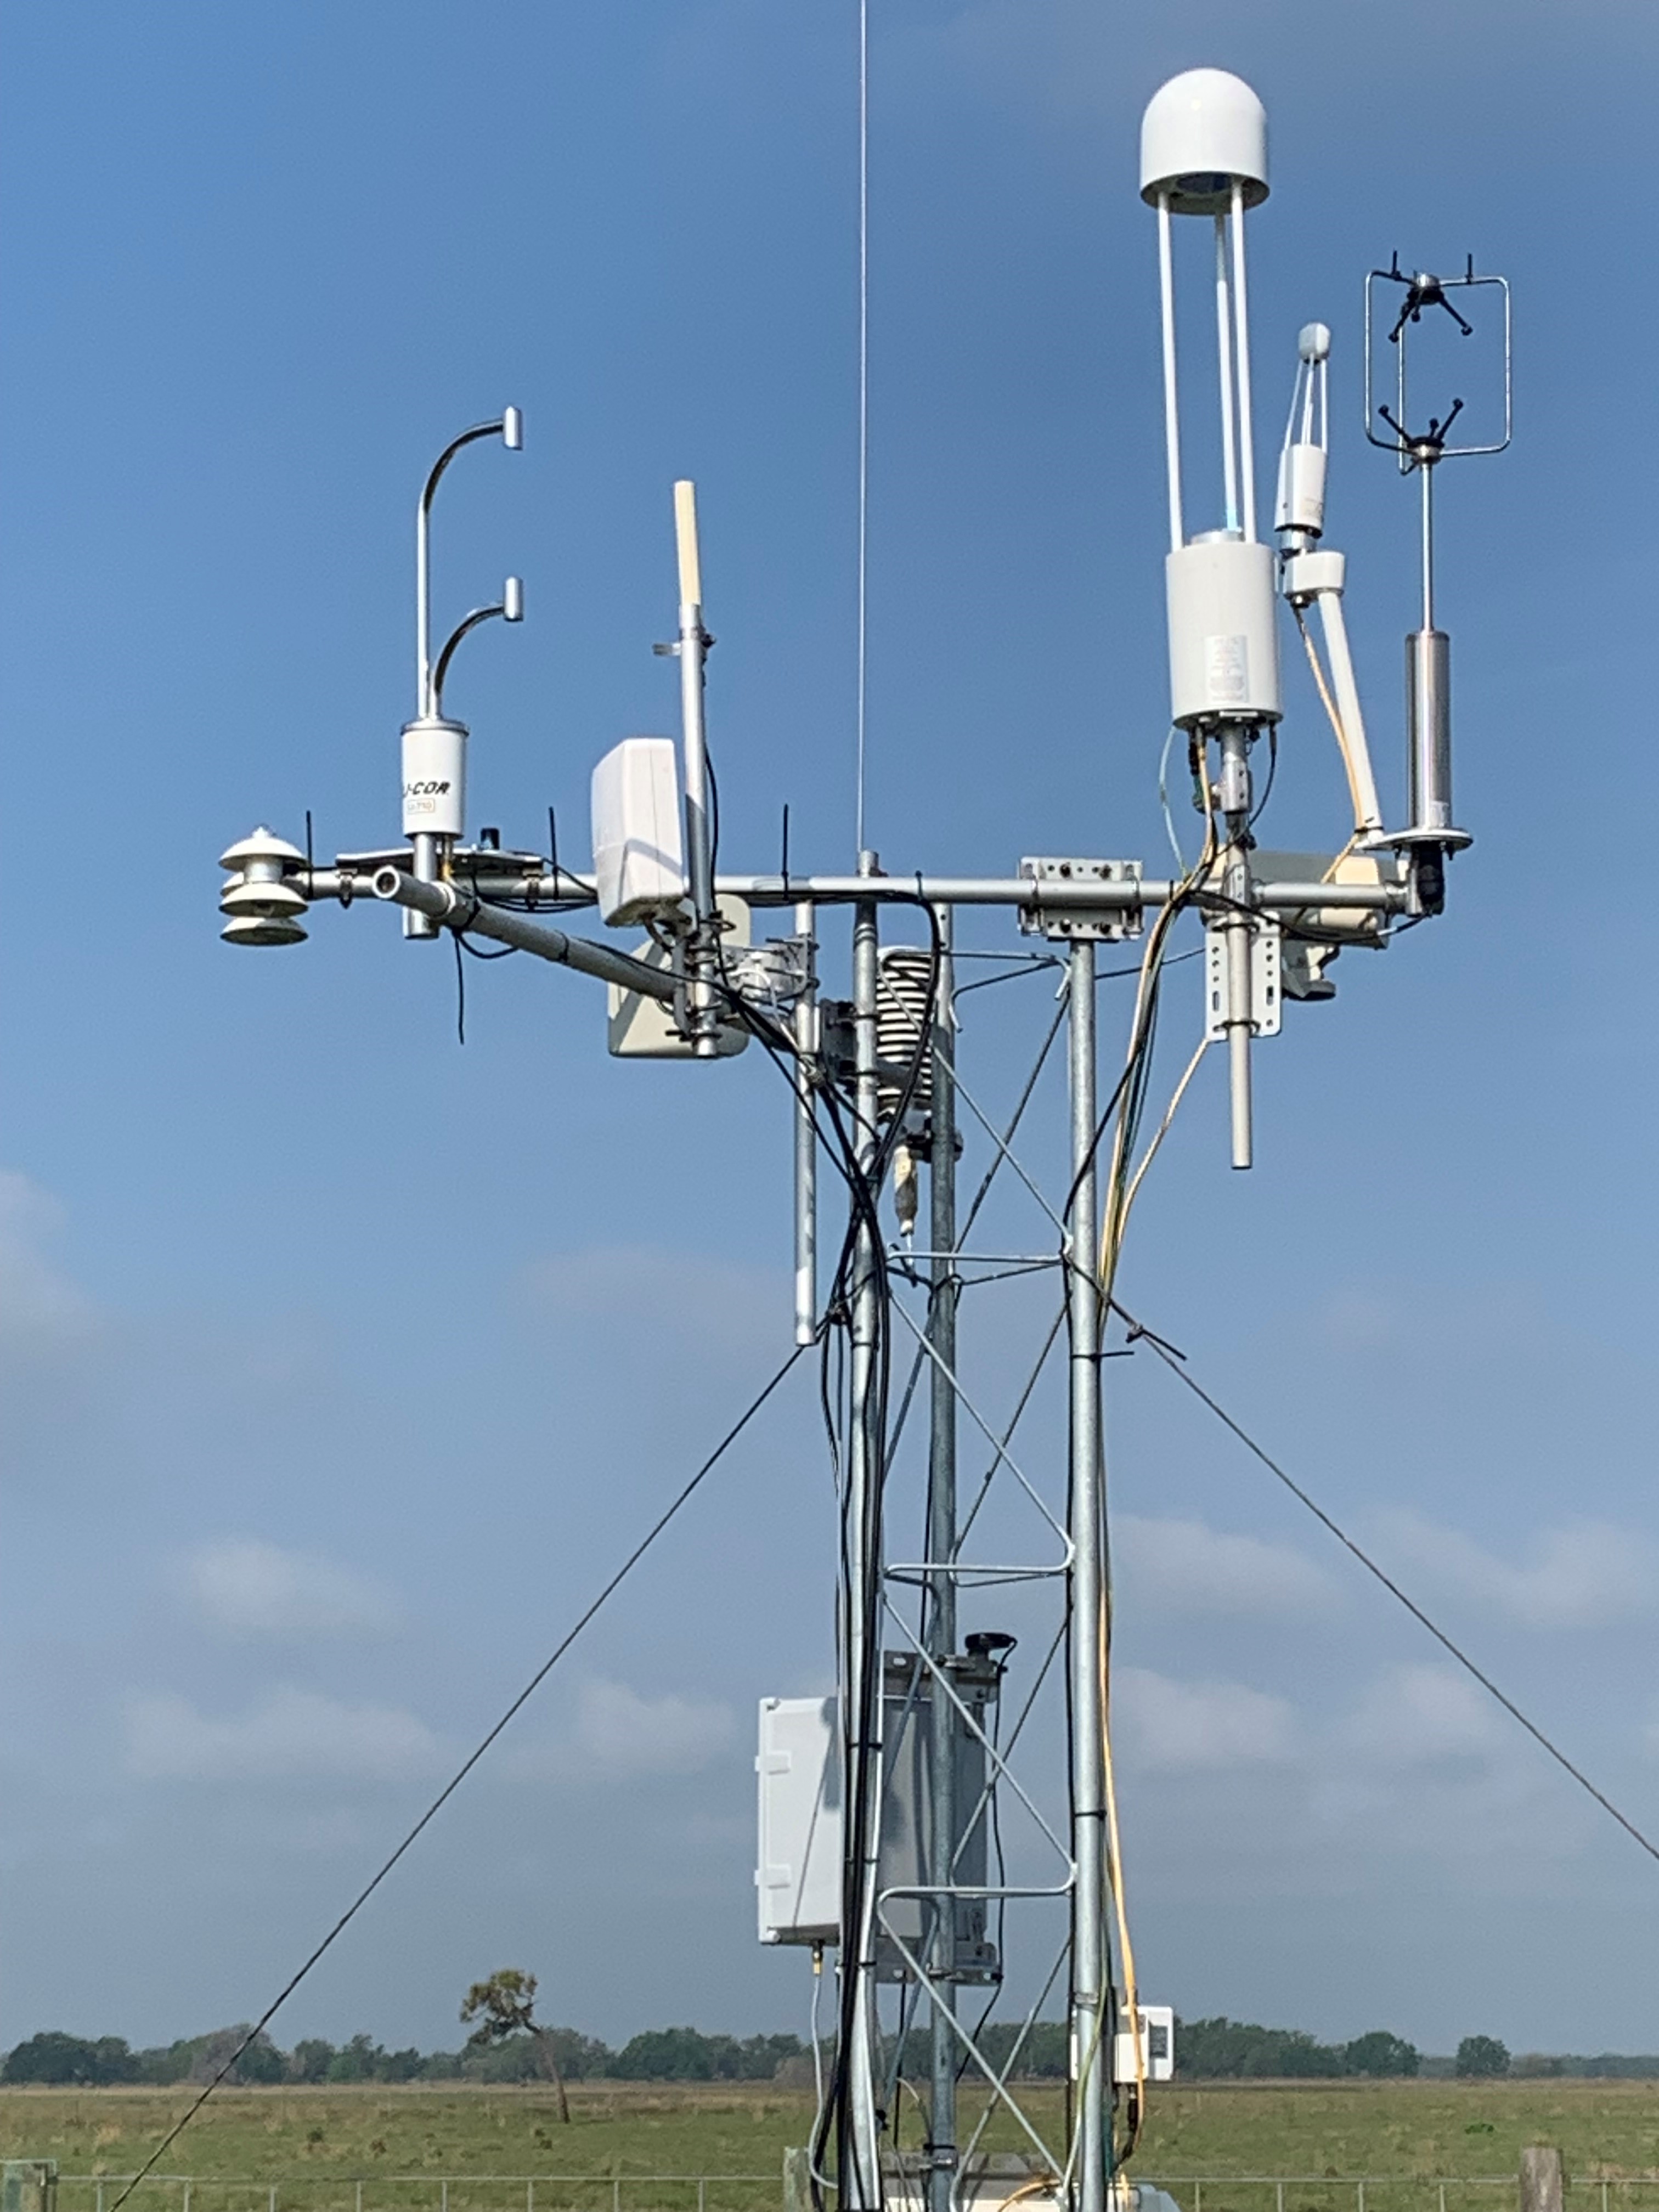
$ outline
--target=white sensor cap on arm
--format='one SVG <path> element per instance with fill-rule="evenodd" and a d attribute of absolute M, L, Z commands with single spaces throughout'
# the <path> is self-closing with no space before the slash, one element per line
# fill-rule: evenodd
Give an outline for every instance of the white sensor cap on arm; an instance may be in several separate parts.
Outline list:
<path fill-rule="evenodd" d="M 1241 184 L 1245 208 L 1259 205 L 1268 195 L 1267 118 L 1261 100 L 1249 85 L 1230 71 L 1205 68 L 1187 71 L 1164 84 L 1144 112 L 1141 137 L 1141 197 L 1151 205 L 1166 195 L 1172 212 L 1179 214 L 1219 214 L 1230 209 L 1233 183 Z"/>

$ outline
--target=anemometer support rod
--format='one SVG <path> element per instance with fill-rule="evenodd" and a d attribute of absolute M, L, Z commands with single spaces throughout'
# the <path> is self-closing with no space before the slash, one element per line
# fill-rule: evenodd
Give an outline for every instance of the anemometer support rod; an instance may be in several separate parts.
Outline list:
<path fill-rule="evenodd" d="M 521 915 L 478 900 L 447 882 L 425 883 L 389 865 L 376 871 L 370 884 L 375 899 L 416 912 L 435 923 L 493 939 L 619 987 L 671 1002 L 677 988 L 673 977 L 607 946 L 576 937 Z"/>

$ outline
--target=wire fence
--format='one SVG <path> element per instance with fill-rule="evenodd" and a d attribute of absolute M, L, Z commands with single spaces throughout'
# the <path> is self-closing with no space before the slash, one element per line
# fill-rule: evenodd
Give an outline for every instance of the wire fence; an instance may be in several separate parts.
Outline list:
<path fill-rule="evenodd" d="M 781 2178 L 773 2173 L 489 2174 L 322 2175 L 243 2179 L 155 2174 L 146 2178 L 135 2212 L 778 2212 Z M 1509 2212 L 1517 2195 L 1516 2176 L 1169 2175 L 1137 2169 L 1135 2180 L 1169 2191 L 1185 2212 Z M 1659 2172 L 1613 2177 L 1567 2178 L 1564 2212 L 1659 2212 Z M 58 2179 L 58 2212 L 106 2212 L 131 2176 L 63 2174 Z"/>
<path fill-rule="evenodd" d="M 287 2175 L 277 2180 L 150 2174 L 132 2202 L 135 2212 L 776 2212 L 781 2200 L 781 2175 L 769 2173 L 487 2174 Z M 58 2175 L 56 2212 L 107 2212 L 131 2176 Z"/>
<path fill-rule="evenodd" d="M 1461 2177 L 1289 2175 L 1267 2176 L 1163 2175 L 1136 2168 L 1135 2179 L 1169 2191 L 1186 2212 L 1504 2212 L 1519 2199 L 1516 2174 Z M 1659 2172 L 1617 2177 L 1566 2179 L 1564 2212 L 1659 2212 Z"/>

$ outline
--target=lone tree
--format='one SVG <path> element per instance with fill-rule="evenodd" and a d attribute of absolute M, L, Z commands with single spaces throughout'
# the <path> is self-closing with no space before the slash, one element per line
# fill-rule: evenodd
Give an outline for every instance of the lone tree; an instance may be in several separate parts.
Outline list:
<path fill-rule="evenodd" d="M 532 2018 L 538 1984 L 537 1976 L 508 1967 L 470 1987 L 459 2014 L 463 2024 L 479 2022 L 468 2039 L 467 2048 L 483 2050 L 526 2033 L 533 2039 L 540 2073 L 556 2091 L 561 2120 L 568 2124 L 570 2115 L 566 2089 L 550 2035 Z"/>
<path fill-rule="evenodd" d="M 1509 2072 L 1510 2055 L 1506 2046 L 1498 2039 L 1486 2035 L 1474 2035 L 1462 2039 L 1455 2054 L 1455 2069 L 1457 2077 L 1468 2079 L 1490 2079 L 1506 2075 Z"/>

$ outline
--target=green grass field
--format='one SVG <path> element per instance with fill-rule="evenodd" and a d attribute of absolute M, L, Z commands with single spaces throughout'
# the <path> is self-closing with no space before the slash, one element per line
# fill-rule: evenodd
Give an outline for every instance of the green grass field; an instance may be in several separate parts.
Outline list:
<path fill-rule="evenodd" d="M 447 2212 L 518 2212 L 530 2204 L 524 2178 L 542 2176 L 532 2212 L 699 2212 L 696 2188 L 644 2182 L 653 2174 L 757 2176 L 749 2186 L 708 2185 L 703 2212 L 771 2212 L 785 2148 L 805 2139 L 811 2100 L 765 2086 L 666 2087 L 591 2083 L 572 2087 L 573 2124 L 562 2126 L 548 2091 L 435 2087 L 222 2091 L 163 2161 L 168 2174 L 193 2177 L 190 2212 L 269 2212 L 268 2188 L 279 2187 L 281 2212 L 356 2212 L 361 2180 L 363 2212 L 445 2212 L 444 2181 L 453 2177 Z M 1563 2148 L 1570 2177 L 1569 2212 L 1600 2212 L 1602 2179 L 1610 2182 L 1609 2212 L 1659 2212 L 1659 2084 L 1531 2080 L 1476 2085 L 1439 2081 L 1182 2086 L 1156 2092 L 1138 2169 L 1145 2179 L 1206 2177 L 1201 2209 L 1181 2189 L 1185 2212 L 1281 2212 L 1273 2188 L 1225 2186 L 1224 2177 L 1307 2177 L 1286 2191 L 1283 2212 L 1356 2212 L 1355 2191 L 1334 2185 L 1342 2177 L 1377 2176 L 1365 2212 L 1439 2212 L 1437 2192 L 1407 2185 L 1414 2177 L 1513 2176 L 1523 2145 L 1543 2141 Z M 7 2156 L 55 2157 L 66 2177 L 131 2173 L 189 2100 L 187 2090 L 0 2090 L 0 2146 Z M 1446 2212 L 1512 2212 L 1514 2193 L 1453 2188 Z M 183 2212 L 177 2184 L 147 2191 L 134 2212 Z M 64 2186 L 59 2212 L 97 2212 L 94 2186 Z M 1032 2100 L 1049 2124 L 1059 2121 L 1056 2092 L 1041 2091 Z M 584 2186 L 553 2185 L 554 2176 L 592 2177 Z M 460 2178 L 516 2177 L 482 2186 Z M 1653 2176 L 1646 2191 L 1620 2185 Z"/>

